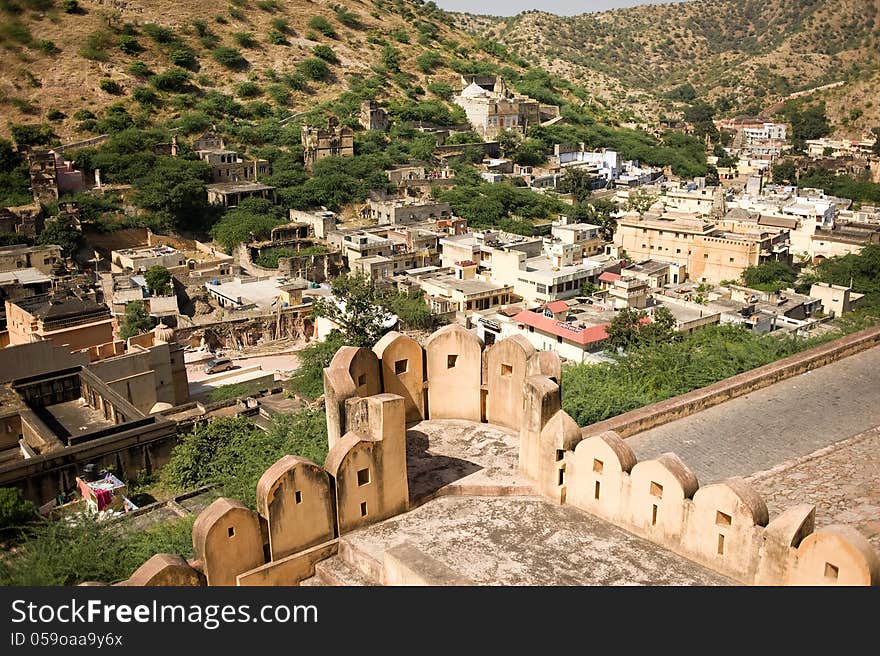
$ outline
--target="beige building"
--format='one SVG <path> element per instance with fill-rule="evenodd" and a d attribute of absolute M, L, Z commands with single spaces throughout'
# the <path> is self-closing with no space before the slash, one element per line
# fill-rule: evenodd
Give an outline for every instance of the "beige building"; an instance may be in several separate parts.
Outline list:
<path fill-rule="evenodd" d="M 637 261 L 655 258 L 686 267 L 687 274 L 693 281 L 717 284 L 724 280 L 737 280 L 745 269 L 771 259 L 788 259 L 788 232 L 755 231 L 741 233 L 721 230 L 714 223 L 695 215 L 676 212 L 640 215 L 636 212 L 628 212 L 619 219 L 613 243 L 630 258 Z"/>
<path fill-rule="evenodd" d="M 9 345 L 24 344 L 41 340 L 50 340 L 57 346 L 65 346 L 72 350 L 80 350 L 113 341 L 114 320 L 107 306 L 88 299 L 82 299 L 72 296 L 67 297 L 41 295 L 12 301 L 6 301 L 6 314 Z"/>
<path fill-rule="evenodd" d="M 26 268 L 33 268 L 45 274 L 55 273 L 64 263 L 61 246 L 55 245 L 29 246 L 23 245 L 0 246 L 0 272 L 13 271 Z"/>
<path fill-rule="evenodd" d="M 511 285 L 501 285 L 487 282 L 475 276 L 476 263 L 463 263 L 451 268 L 436 268 L 423 272 L 410 272 L 406 279 L 424 291 L 426 300 L 435 314 L 443 314 L 451 312 L 463 312 L 485 310 L 509 303 L 513 289 Z"/>
<path fill-rule="evenodd" d="M 336 117 L 330 117 L 326 128 L 302 126 L 301 131 L 301 141 L 304 151 L 304 158 L 305 168 L 310 170 L 316 162 L 327 157 L 350 157 L 354 155 L 353 138 L 353 133 L 350 127 L 340 126 Z"/>

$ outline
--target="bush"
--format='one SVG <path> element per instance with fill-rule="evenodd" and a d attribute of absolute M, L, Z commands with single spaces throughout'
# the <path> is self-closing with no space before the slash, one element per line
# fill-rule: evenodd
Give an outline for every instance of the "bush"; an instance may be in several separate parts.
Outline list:
<path fill-rule="evenodd" d="M 323 44 L 319 44 L 314 47 L 312 52 L 315 56 L 328 62 L 334 64 L 340 61 L 331 47 Z"/>
<path fill-rule="evenodd" d="M 113 40 L 112 36 L 109 32 L 101 31 L 97 31 L 88 35 L 83 46 L 79 49 L 79 54 L 85 58 L 96 61 L 107 61 L 109 58 L 107 51 L 113 44 Z"/>
<path fill-rule="evenodd" d="M 19 528 L 30 522 L 37 518 L 37 512 L 33 503 L 23 498 L 21 490 L 17 488 L 8 488 L 4 487 L 0 489 L 0 534 L 7 532 L 11 529 Z"/>
<path fill-rule="evenodd" d="M 330 71 L 328 65 L 324 60 L 317 58 L 310 58 L 300 62 L 297 67 L 300 72 L 308 79 L 314 81 L 322 81 L 327 80 L 330 76 Z"/>
<path fill-rule="evenodd" d="M 196 19 L 191 22 L 196 31 L 196 34 L 200 37 L 204 37 L 208 35 L 209 31 L 207 23 L 201 19 Z"/>
<path fill-rule="evenodd" d="M 188 489 L 210 484 L 220 484 L 224 495 L 237 499 L 253 508 L 256 503 L 256 484 L 266 469 L 284 455 L 294 454 L 318 462 L 323 462 L 327 454 L 326 421 L 322 410 L 304 409 L 291 414 L 278 416 L 268 431 L 258 430 L 244 417 L 223 417 L 198 426 L 183 438 L 172 454 L 171 459 L 161 474 L 163 483 L 171 489 Z"/>
<path fill-rule="evenodd" d="M 128 72 L 136 77 L 145 78 L 152 76 L 153 72 L 146 63 L 140 60 L 136 60 L 130 64 L 128 68 Z"/>
<path fill-rule="evenodd" d="M 186 90 L 190 79 L 190 73 L 183 69 L 179 68 L 173 68 L 167 70 L 160 74 L 154 76 L 150 79 L 150 83 L 156 88 L 163 91 L 176 92 L 181 92 Z"/>
<path fill-rule="evenodd" d="M 176 48 L 169 53 L 169 57 L 174 65 L 186 69 L 195 70 L 197 67 L 197 59 L 195 53 L 188 48 L 182 47 L 184 48 Z"/>
<path fill-rule="evenodd" d="M 40 522 L 27 529 L 24 539 L 8 557 L 0 560 L 0 586 L 71 586 L 87 580 L 116 583 L 126 579 L 152 555 L 163 552 L 179 554 L 186 558 L 192 556 L 192 526 L 195 518 L 187 517 L 165 522 L 146 529 L 137 530 L 128 523 L 112 524 L 99 523 L 88 517 L 76 523 L 65 521 Z"/>
<path fill-rule="evenodd" d="M 38 41 L 37 44 L 38 49 L 45 54 L 51 56 L 57 54 L 61 52 L 60 48 L 57 47 L 55 43 L 50 40 L 44 39 Z"/>
<path fill-rule="evenodd" d="M 121 95 L 123 91 L 122 86 L 117 82 L 109 78 L 102 78 L 99 82 L 99 88 L 104 91 L 110 94 L 115 95 Z"/>
<path fill-rule="evenodd" d="M 450 84 L 443 82 L 429 83 L 427 87 L 428 91 L 445 100 L 449 100 L 452 96 L 454 91 Z"/>
<path fill-rule="evenodd" d="M 424 73 L 431 73 L 432 71 L 443 63 L 443 58 L 439 53 L 428 50 L 419 55 L 416 60 L 416 63 L 420 71 Z"/>
<path fill-rule="evenodd" d="M 240 47 L 247 48 L 255 48 L 259 45 L 252 32 L 237 32 L 232 35 L 234 40 Z"/>
<path fill-rule="evenodd" d="M 313 29 L 316 30 L 328 38 L 336 38 L 337 34 L 327 19 L 322 16 L 312 16 L 308 22 L 308 26 Z"/>
<path fill-rule="evenodd" d="M 48 120 L 53 121 L 63 120 L 67 116 L 63 112 L 57 109 L 53 109 L 48 111 L 46 116 Z"/>
<path fill-rule="evenodd" d="M 154 23 L 148 23 L 143 25 L 143 31 L 151 38 L 158 43 L 163 44 L 169 44 L 178 40 L 174 33 L 170 28 L 158 25 Z"/>
<path fill-rule="evenodd" d="M 289 42 L 286 37 L 284 33 L 273 29 L 268 32 L 267 39 L 270 44 L 275 45 L 289 45 Z"/>
<path fill-rule="evenodd" d="M 361 27 L 360 17 L 358 14 L 349 10 L 345 7 L 340 5 L 335 7 L 334 9 L 337 20 L 342 24 L 353 29 L 357 29 Z"/>
<path fill-rule="evenodd" d="M 130 55 L 136 55 L 144 50 L 135 37 L 126 35 L 124 35 L 119 37 L 117 44 L 120 50 L 124 53 Z"/>
<path fill-rule="evenodd" d="M 257 84 L 250 81 L 246 81 L 239 84 L 236 88 L 237 95 L 242 98 L 251 98 L 256 97 L 262 94 L 262 88 Z"/>
<path fill-rule="evenodd" d="M 77 0 L 64 0 L 61 5 L 62 9 L 65 13 L 71 14 L 75 14 L 81 11 L 79 4 Z"/>
<path fill-rule="evenodd" d="M 238 70 L 246 68 L 248 64 L 247 60 L 243 57 L 240 51 L 234 48 L 223 46 L 215 48 L 212 52 L 212 57 L 223 66 L 232 70 Z"/>
<path fill-rule="evenodd" d="M 9 40 L 24 45 L 29 45 L 32 41 L 32 36 L 27 26 L 16 20 L 9 20 L 0 23 L 0 36 L 4 37 Z"/>
<path fill-rule="evenodd" d="M 284 34 L 290 34 L 291 32 L 288 21 L 283 18 L 273 18 L 270 22 L 272 29 L 276 30 Z"/>

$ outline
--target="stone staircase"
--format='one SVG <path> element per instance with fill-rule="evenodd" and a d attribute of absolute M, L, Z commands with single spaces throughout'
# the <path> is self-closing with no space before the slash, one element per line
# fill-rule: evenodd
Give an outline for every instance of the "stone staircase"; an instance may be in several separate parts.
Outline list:
<path fill-rule="evenodd" d="M 339 542 L 339 549 L 338 554 L 315 564 L 315 575 L 302 581 L 299 585 L 306 586 L 374 586 L 383 585 L 384 573 L 384 564 L 371 555 L 358 548 L 343 537 Z"/>

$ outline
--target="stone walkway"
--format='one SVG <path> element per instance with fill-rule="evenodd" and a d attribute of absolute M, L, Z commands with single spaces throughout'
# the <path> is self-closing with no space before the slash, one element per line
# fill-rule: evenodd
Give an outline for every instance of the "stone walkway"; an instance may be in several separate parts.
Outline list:
<path fill-rule="evenodd" d="M 675 452 L 696 474 L 701 484 L 716 482 L 731 476 L 747 476 L 755 472 L 766 470 L 863 432 L 880 424 L 880 347 L 875 347 L 812 371 L 794 377 L 687 417 L 632 436 L 626 440 L 642 461 L 668 451 Z"/>
<path fill-rule="evenodd" d="M 749 479 L 754 488 L 763 495 L 772 518 L 787 508 L 803 502 L 816 505 L 816 527 L 832 524 L 846 524 L 860 530 L 880 553 L 880 426 L 843 442 L 820 450 L 810 455 L 779 466 L 769 471 L 756 474 Z"/>

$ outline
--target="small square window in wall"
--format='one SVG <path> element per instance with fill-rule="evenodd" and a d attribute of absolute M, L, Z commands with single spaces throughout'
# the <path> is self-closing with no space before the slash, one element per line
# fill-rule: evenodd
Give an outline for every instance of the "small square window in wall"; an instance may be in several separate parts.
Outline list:
<path fill-rule="evenodd" d="M 298 504 L 302 503 L 302 492 L 300 491 L 296 491 L 295 494 L 295 503 Z"/>
<path fill-rule="evenodd" d="M 453 368 L 456 366 L 458 355 L 456 354 L 449 354 L 447 357 L 447 367 L 448 369 Z"/>
<path fill-rule="evenodd" d="M 717 542 L 717 555 L 724 555 L 724 548 L 725 538 L 723 534 L 719 534 Z"/>
<path fill-rule="evenodd" d="M 730 526 L 732 521 L 732 516 L 721 511 L 716 511 L 716 525 L 721 526 Z"/>
<path fill-rule="evenodd" d="M 826 580 L 830 582 L 836 582 L 839 577 L 839 568 L 831 563 L 825 562 L 825 568 L 824 575 Z"/>
<path fill-rule="evenodd" d="M 358 376 L 357 381 L 357 386 L 360 387 L 366 385 L 367 379 L 366 374 L 362 374 Z"/>
<path fill-rule="evenodd" d="M 556 452 L 556 461 L 559 462 L 563 460 L 564 460 L 565 449 L 557 449 Z"/>
<path fill-rule="evenodd" d="M 361 517 L 366 517 L 368 513 L 367 508 L 367 502 L 361 502 L 360 507 Z"/>
<path fill-rule="evenodd" d="M 659 498 L 662 498 L 663 491 L 663 487 L 662 485 L 652 481 L 650 485 L 650 494 Z"/>
<path fill-rule="evenodd" d="M 513 371 L 513 369 L 512 365 L 502 363 L 501 366 L 501 376 L 511 376 Z"/>
<path fill-rule="evenodd" d="M 228 526 L 228 537 L 231 538 L 235 536 L 235 531 L 234 527 L 230 526 L 229 528 Z"/>
<path fill-rule="evenodd" d="M 362 486 L 366 485 L 370 483 L 370 472 L 369 468 L 366 468 L 358 470 L 357 475 L 357 480 L 358 486 Z"/>
<path fill-rule="evenodd" d="M 409 360 L 405 359 L 395 361 L 395 374 L 399 375 L 407 373 L 408 369 L 408 361 Z"/>
<path fill-rule="evenodd" d="M 593 464 L 593 471 L 601 473 L 603 470 L 604 465 L 602 461 L 597 459 L 594 459 Z"/>

